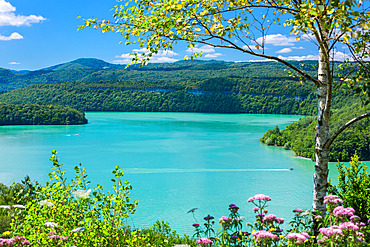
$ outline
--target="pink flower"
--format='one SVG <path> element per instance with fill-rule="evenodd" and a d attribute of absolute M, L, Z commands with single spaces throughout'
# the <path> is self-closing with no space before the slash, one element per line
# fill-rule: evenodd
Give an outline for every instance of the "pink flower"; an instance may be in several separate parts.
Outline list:
<path fill-rule="evenodd" d="M 283 224 L 285 220 L 282 218 L 276 218 L 276 220 L 275 221 L 280 224 Z"/>
<path fill-rule="evenodd" d="M 232 220 L 232 218 L 226 216 L 222 216 L 219 220 L 221 224 L 229 222 L 233 221 Z"/>
<path fill-rule="evenodd" d="M 293 210 L 293 212 L 297 212 L 302 213 L 304 211 L 302 209 L 298 208 L 297 208 Z"/>
<path fill-rule="evenodd" d="M 306 233 L 287 233 L 289 234 L 285 237 L 290 240 L 296 240 L 294 241 L 298 244 L 300 244 L 304 243 L 305 240 L 309 238 L 309 235 Z"/>
<path fill-rule="evenodd" d="M 249 202 L 254 202 L 252 201 L 256 200 L 263 201 L 261 200 L 267 201 L 271 201 L 270 197 L 263 194 L 256 194 L 255 196 L 251 197 L 246 201 Z"/>
<path fill-rule="evenodd" d="M 328 195 L 324 197 L 324 203 L 336 205 L 338 204 L 342 204 L 344 202 L 336 195 Z"/>
<path fill-rule="evenodd" d="M 30 245 L 30 241 L 26 240 L 24 241 L 23 242 L 22 240 L 21 245 Z"/>
<path fill-rule="evenodd" d="M 278 236 L 268 231 L 266 231 L 260 230 L 262 231 L 257 231 L 252 233 L 252 237 L 253 236 L 255 237 L 257 241 L 264 239 L 272 239 L 274 240 L 279 238 Z"/>
<path fill-rule="evenodd" d="M 60 236 L 58 235 L 53 235 L 49 236 L 49 240 L 50 239 L 56 240 L 60 238 Z"/>
<path fill-rule="evenodd" d="M 254 207 L 253 210 L 255 212 L 256 212 L 261 208 L 257 207 Z"/>
<path fill-rule="evenodd" d="M 197 240 L 196 243 L 199 244 L 212 244 L 212 240 L 211 240 L 207 238 L 201 238 Z"/>
<path fill-rule="evenodd" d="M 269 214 L 269 215 L 264 216 L 262 221 L 265 222 L 265 221 L 271 223 L 273 223 L 275 221 L 276 217 L 277 216 L 273 214 Z"/>
<path fill-rule="evenodd" d="M 349 207 L 345 208 L 343 206 L 339 206 L 337 207 L 333 210 L 333 214 L 337 217 L 339 218 L 347 216 L 351 217 L 355 211 L 353 208 Z"/>

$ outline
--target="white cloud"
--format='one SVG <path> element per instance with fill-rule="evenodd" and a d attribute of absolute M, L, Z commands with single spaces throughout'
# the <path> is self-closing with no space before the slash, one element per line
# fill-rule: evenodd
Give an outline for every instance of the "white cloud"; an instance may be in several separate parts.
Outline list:
<path fill-rule="evenodd" d="M 207 54 L 203 57 L 208 58 L 216 58 L 223 55 L 222 53 L 210 53 L 208 54 Z"/>
<path fill-rule="evenodd" d="M 152 56 L 150 59 L 150 63 L 158 63 L 175 62 L 179 60 L 171 57 L 179 55 L 177 53 L 170 50 L 164 51 L 166 50 L 159 50 L 157 54 L 152 54 Z M 123 53 L 125 54 L 117 55 L 116 58 L 120 58 L 122 59 L 114 60 L 113 63 L 120 64 L 131 64 L 132 60 L 135 57 L 129 53 Z M 146 48 L 141 48 L 143 49 L 133 49 L 134 54 L 135 53 L 139 53 L 138 54 L 140 58 L 140 54 L 149 52 Z"/>
<path fill-rule="evenodd" d="M 6 41 L 18 39 L 23 39 L 23 36 L 16 32 L 14 32 L 9 36 L 4 36 L 0 35 L 0 41 Z"/>
<path fill-rule="evenodd" d="M 291 47 L 291 49 L 304 49 L 304 47 Z"/>
<path fill-rule="evenodd" d="M 293 37 L 292 36 L 288 37 L 284 35 L 280 34 L 273 34 L 271 35 L 267 35 L 264 37 L 265 39 L 265 44 L 271 44 L 275 46 L 294 46 L 294 43 L 298 41 Z M 261 37 L 259 37 L 256 41 L 260 44 L 262 44 L 263 38 Z"/>
<path fill-rule="evenodd" d="M 25 25 L 26 26 L 30 26 L 32 22 L 33 23 L 38 23 L 47 19 L 41 16 L 31 15 L 27 16 L 21 15 L 17 15 L 13 12 L 15 12 L 16 8 L 9 3 L 4 0 L 0 0 L 0 26 L 21 26 Z"/>
<path fill-rule="evenodd" d="M 275 52 L 276 53 L 283 54 L 284 53 L 288 53 L 292 52 L 292 49 L 290 48 L 284 48 Z"/>
<path fill-rule="evenodd" d="M 7 12 L 12 12 L 16 10 L 16 8 L 12 6 L 9 2 L 5 2 L 5 0 L 0 0 L 0 13 Z"/>
<path fill-rule="evenodd" d="M 15 62 L 11 62 L 8 64 L 13 65 L 19 65 L 21 63 Z"/>
<path fill-rule="evenodd" d="M 205 45 L 201 47 L 198 47 L 197 45 L 193 48 L 189 48 L 185 51 L 191 53 L 215 53 L 215 51 L 214 47 L 213 47 L 209 45 Z"/>

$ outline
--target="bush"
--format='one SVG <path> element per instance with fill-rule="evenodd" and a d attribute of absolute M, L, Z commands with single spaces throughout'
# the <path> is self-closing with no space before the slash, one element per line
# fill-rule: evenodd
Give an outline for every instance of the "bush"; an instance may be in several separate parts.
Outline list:
<path fill-rule="evenodd" d="M 338 195 L 343 201 L 343 205 L 347 207 L 352 207 L 360 218 L 362 222 L 367 222 L 370 217 L 370 177 L 367 171 L 367 166 L 363 163 L 359 161 L 359 157 L 356 152 L 355 155 L 351 157 L 350 166 L 346 167 L 343 163 L 337 163 L 338 173 L 338 185 L 334 185 L 330 184 L 327 192 Z"/>

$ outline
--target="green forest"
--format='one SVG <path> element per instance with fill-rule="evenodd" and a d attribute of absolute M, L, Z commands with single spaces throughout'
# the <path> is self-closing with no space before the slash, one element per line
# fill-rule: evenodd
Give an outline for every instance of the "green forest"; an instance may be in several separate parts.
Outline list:
<path fill-rule="evenodd" d="M 267 145 L 271 145 L 282 146 L 286 149 L 290 149 L 294 151 L 296 155 L 309 158 L 313 160 L 315 159 L 314 147 L 315 147 L 315 130 L 317 119 L 317 117 L 307 116 L 289 125 L 281 131 L 278 126 L 273 129 L 267 131 L 260 140 Z M 364 119 L 354 124 L 341 133 L 332 144 L 330 148 L 329 161 L 350 161 L 350 159 L 357 151 L 357 154 L 361 160 L 370 160 L 370 119 Z M 359 102 L 356 103 L 352 102 L 352 104 L 343 105 L 343 106 L 333 111 L 330 131 L 330 135 L 332 135 L 340 129 L 340 127 L 353 118 L 370 110 L 368 108 L 363 108 Z"/>
<path fill-rule="evenodd" d="M 18 105 L 10 104 L 0 104 L 0 125 L 67 125 L 86 124 L 87 120 L 85 117 L 84 113 L 78 111 L 67 106 L 44 104 L 16 104 Z"/>

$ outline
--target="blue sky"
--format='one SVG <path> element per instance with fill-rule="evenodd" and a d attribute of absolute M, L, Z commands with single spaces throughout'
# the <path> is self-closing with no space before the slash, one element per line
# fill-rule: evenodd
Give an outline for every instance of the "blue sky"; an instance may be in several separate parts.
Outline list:
<path fill-rule="evenodd" d="M 77 31 L 78 26 L 84 21 L 76 17 L 80 16 L 84 18 L 96 17 L 100 19 L 111 19 L 113 13 L 112 8 L 116 4 L 116 0 L 0 0 L 0 67 L 15 70 L 35 70 L 70 61 L 79 58 L 97 58 L 112 63 L 129 63 L 130 59 L 129 55 L 134 49 L 138 50 L 140 47 L 126 46 L 119 41 L 123 40 L 119 34 L 111 33 L 102 34 L 100 30 L 88 29 Z M 317 46 L 307 39 L 296 40 L 294 36 L 290 35 L 288 29 L 275 25 L 269 32 L 266 43 L 267 53 L 289 59 L 317 59 Z M 215 59 L 229 61 L 249 61 L 262 59 L 227 49 L 216 49 L 205 46 L 196 46 L 195 51 L 203 51 L 204 57 L 201 59 Z M 181 60 L 192 52 L 183 44 L 176 45 L 173 52 L 161 52 L 154 57 L 152 62 L 172 62 Z M 342 52 L 338 52 L 337 58 L 344 56 Z"/>

